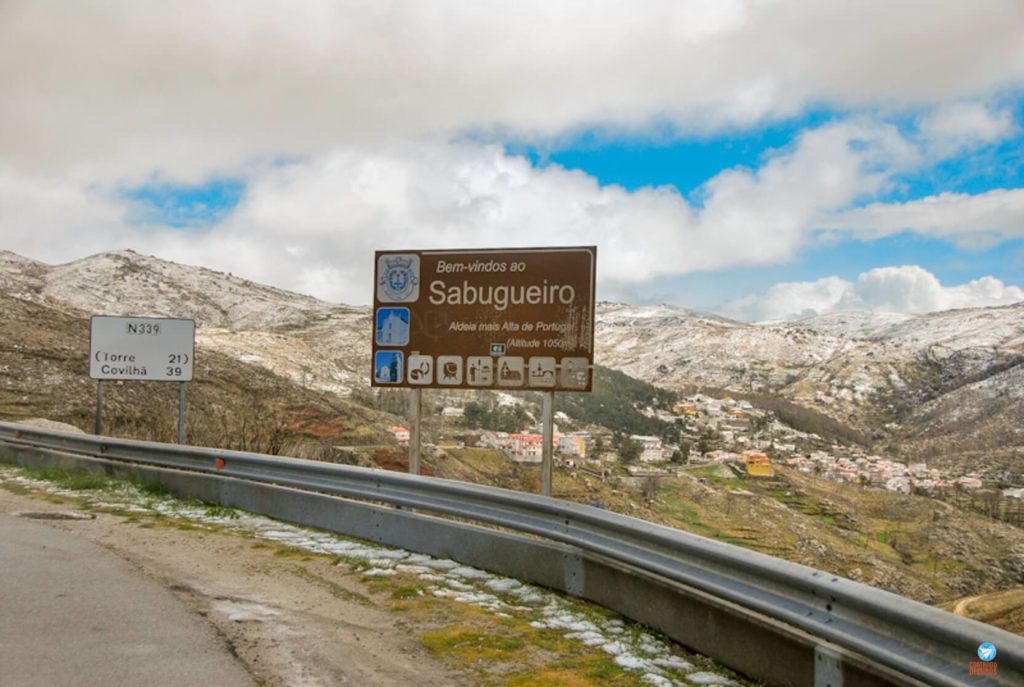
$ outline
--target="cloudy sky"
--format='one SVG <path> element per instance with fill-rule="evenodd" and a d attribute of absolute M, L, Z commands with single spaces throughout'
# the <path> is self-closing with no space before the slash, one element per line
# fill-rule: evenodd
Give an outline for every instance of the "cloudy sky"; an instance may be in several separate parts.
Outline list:
<path fill-rule="evenodd" d="M 1024 4 L 1018 0 L 862 0 L 841 3 L 812 0 L 548 0 L 495 3 L 476 0 L 174 0 L 2 0 L 0 12 L 0 248 L 54 264 L 121 247 L 224 271 L 335 301 L 365 305 L 371 298 L 373 250 L 597 244 L 600 298 L 636 303 L 665 302 L 751 320 L 790 318 L 844 308 L 915 312 L 1024 301 Z"/>

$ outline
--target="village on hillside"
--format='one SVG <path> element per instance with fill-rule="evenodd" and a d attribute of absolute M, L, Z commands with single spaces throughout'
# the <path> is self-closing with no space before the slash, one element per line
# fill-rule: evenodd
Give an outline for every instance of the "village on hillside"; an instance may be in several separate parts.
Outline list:
<path fill-rule="evenodd" d="M 877 487 L 897 493 L 926 495 L 940 498 L 990 487 L 979 473 L 954 476 L 924 463 L 906 463 L 870 453 L 860 447 L 828 441 L 816 434 L 798 431 L 776 420 L 771 413 L 754 407 L 749 401 L 695 394 L 682 398 L 670 412 L 646 408 L 644 414 L 679 426 L 680 443 L 666 443 L 659 436 L 639 435 L 620 436 L 604 428 L 560 432 L 558 424 L 571 425 L 573 420 L 563 412 L 556 412 L 553 436 L 556 464 L 564 468 L 588 468 L 604 474 L 619 466 L 634 476 L 672 475 L 695 466 L 719 464 L 728 467 L 737 475 L 753 478 L 772 477 L 778 464 L 840 484 Z M 542 462 L 542 427 L 537 425 L 518 431 L 477 430 L 461 435 L 462 444 L 499 449 L 513 462 L 529 464 Z M 456 420 L 464 416 L 463 400 L 454 397 L 443 399 L 442 416 Z M 409 444 L 410 430 L 396 426 L 388 429 L 401 446 Z M 523 399 L 500 393 L 497 404 L 511 406 L 524 404 Z M 1023 488 L 1004 488 L 1000 494 L 1007 499 L 1024 499 Z"/>

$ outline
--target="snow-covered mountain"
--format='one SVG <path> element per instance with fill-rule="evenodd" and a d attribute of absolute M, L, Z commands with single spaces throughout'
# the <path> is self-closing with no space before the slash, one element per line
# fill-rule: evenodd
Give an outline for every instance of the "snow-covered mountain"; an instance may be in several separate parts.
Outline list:
<path fill-rule="evenodd" d="M 40 296 L 68 305 L 88 313 L 121 314 L 186 317 L 195 319 L 199 326 L 247 329 L 293 327 L 328 318 L 333 312 L 351 310 L 309 297 L 274 288 L 205 268 L 186 266 L 125 250 L 96 255 L 62 265 L 52 267 L 6 252 L 0 252 L 0 285 L 14 295 Z"/>
<path fill-rule="evenodd" d="M 1024 408 L 1017 383 L 1024 369 L 1024 303 L 1005 307 L 951 311 L 921 316 L 880 313 L 837 313 L 784 323 L 748 324 L 669 306 L 633 306 L 601 302 L 596 315 L 596 362 L 667 388 L 716 387 L 743 393 L 773 394 L 813 408 L 879 438 L 911 437 L 924 449 L 933 436 L 971 437 L 973 447 L 987 446 L 986 437 L 1005 436 L 986 427 L 1024 420 Z M 121 314 L 193 317 L 199 326 L 197 345 L 275 371 L 309 388 L 342 394 L 368 385 L 371 326 L 369 309 L 332 304 L 203 268 L 182 265 L 124 250 L 94 256 L 54 267 L 0 251 L 0 287 L 5 294 L 82 314 Z M 977 432 L 962 431 L 966 417 Z"/>
<path fill-rule="evenodd" d="M 60 308 L 78 315 L 94 314 L 181 317 L 197 320 L 197 347 L 221 351 L 244 362 L 257 364 L 312 388 L 341 393 L 364 385 L 369 357 L 369 310 L 328 303 L 311 297 L 252 282 L 232 275 L 204 268 L 182 265 L 126 250 L 95 255 L 63 265 L 51 266 L 0 250 L 0 287 L 6 294 Z"/>
<path fill-rule="evenodd" d="M 1018 383 L 1024 373 L 1024 302 L 1009 306 L 950 311 L 918 316 L 884 313 L 837 313 L 791 322 L 764 324 L 744 324 L 664 306 L 640 308 L 608 304 L 598 309 L 597 360 L 628 374 L 666 387 L 713 386 L 736 392 L 770 394 L 818 410 L 851 427 L 907 452 L 908 456 L 940 461 L 945 456 L 980 454 L 998 464 L 1012 463 L 1024 442 L 1024 404 Z"/>

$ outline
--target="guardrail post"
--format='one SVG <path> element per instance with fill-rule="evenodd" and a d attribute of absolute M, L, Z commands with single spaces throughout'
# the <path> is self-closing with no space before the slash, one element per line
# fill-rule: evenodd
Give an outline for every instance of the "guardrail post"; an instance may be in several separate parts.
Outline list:
<path fill-rule="evenodd" d="M 177 443 L 182 446 L 185 442 L 185 382 L 179 382 L 179 408 L 178 424 Z"/>
<path fill-rule="evenodd" d="M 817 645 L 814 652 L 815 664 L 814 674 L 815 678 L 814 687 L 843 687 L 843 679 L 842 660 L 838 653 L 821 645 Z"/>
<path fill-rule="evenodd" d="M 94 426 L 94 434 L 98 436 L 101 435 L 102 413 L 103 391 L 103 380 L 97 380 L 97 387 L 96 406 Z"/>
<path fill-rule="evenodd" d="M 552 491 L 553 451 L 553 405 L 554 391 L 543 392 L 542 419 L 542 442 L 541 491 L 544 496 L 551 496 Z"/>
<path fill-rule="evenodd" d="M 421 413 L 422 389 L 410 389 L 409 404 L 410 436 L 409 441 L 409 461 L 408 470 L 410 474 L 420 475 L 421 425 Z"/>

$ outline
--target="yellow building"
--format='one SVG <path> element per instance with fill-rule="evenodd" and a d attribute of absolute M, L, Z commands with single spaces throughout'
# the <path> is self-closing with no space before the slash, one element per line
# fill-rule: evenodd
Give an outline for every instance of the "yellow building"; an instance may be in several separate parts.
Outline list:
<path fill-rule="evenodd" d="M 558 449 L 560 453 L 576 456 L 582 458 L 586 458 L 587 453 L 586 446 L 586 440 L 584 436 L 579 434 L 570 434 L 560 437 L 558 444 Z"/>
<path fill-rule="evenodd" d="M 691 403 L 678 403 L 673 408 L 674 414 L 679 415 L 698 416 L 698 410 L 696 405 Z"/>
<path fill-rule="evenodd" d="M 744 458 L 746 466 L 746 473 L 752 477 L 774 477 L 774 472 L 770 458 L 766 455 L 762 453 L 752 451 L 744 452 Z"/>

